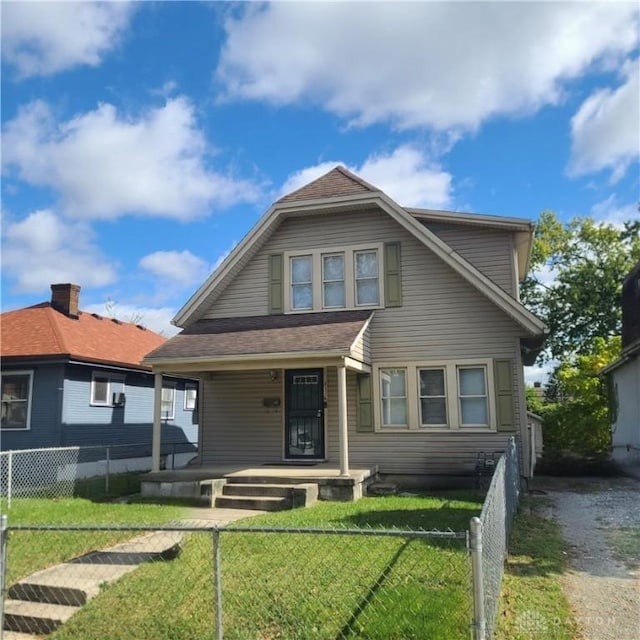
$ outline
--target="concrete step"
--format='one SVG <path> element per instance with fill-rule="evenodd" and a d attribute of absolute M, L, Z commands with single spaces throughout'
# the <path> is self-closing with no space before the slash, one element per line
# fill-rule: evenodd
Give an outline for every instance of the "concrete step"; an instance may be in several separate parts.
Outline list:
<path fill-rule="evenodd" d="M 244 509 L 268 511 L 276 511 L 292 509 L 292 502 L 291 498 L 281 497 L 262 497 L 230 496 L 217 496 L 215 502 L 215 507 L 235 509 Z"/>
<path fill-rule="evenodd" d="M 56 604 L 43 603 L 9 599 L 5 601 L 4 622 L 5 629 L 11 631 L 34 634 L 49 634 L 53 632 L 79 610 L 79 607 L 67 606 Z"/>
<path fill-rule="evenodd" d="M 227 483 L 238 484 L 251 484 L 286 485 L 284 484 L 294 485 L 312 482 L 314 481 L 304 477 L 292 477 L 272 475 L 267 475 L 263 476 L 259 475 L 255 476 L 230 474 L 226 476 Z"/>
<path fill-rule="evenodd" d="M 37 640 L 43 636 L 31 634 L 5 630 L 3 636 L 2 635 L 3 640 Z"/>
<path fill-rule="evenodd" d="M 236 484 L 232 482 L 223 486 L 222 495 L 243 496 L 276 497 L 289 497 L 297 485 L 285 484 L 254 484 L 242 483 Z"/>

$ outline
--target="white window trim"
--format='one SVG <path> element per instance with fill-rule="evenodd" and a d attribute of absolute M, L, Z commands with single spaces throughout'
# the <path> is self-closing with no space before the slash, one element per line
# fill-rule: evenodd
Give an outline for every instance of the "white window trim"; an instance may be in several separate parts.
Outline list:
<path fill-rule="evenodd" d="M 15 371 L 4 371 L 0 376 L 0 382 L 1 384 L 1 378 L 20 375 L 28 375 L 29 379 L 26 416 L 26 426 L 24 427 L 10 428 L 2 427 L 1 431 L 6 432 L 10 431 L 21 432 L 29 431 L 31 428 L 31 416 L 33 393 L 33 384 L 34 370 L 17 370 Z M 2 386 L 0 385 L 0 394 Z"/>
<path fill-rule="evenodd" d="M 493 372 L 493 359 L 478 358 L 476 359 L 462 359 L 439 361 L 386 361 L 377 363 L 372 367 L 373 385 L 373 404 L 374 428 L 376 432 L 411 433 L 449 433 L 453 432 L 476 433 L 497 432 L 495 398 L 495 386 Z M 485 366 L 486 376 L 489 426 L 461 426 L 457 380 L 458 367 L 467 367 L 470 366 Z M 418 370 L 433 368 L 445 368 L 445 384 L 448 391 L 447 400 L 448 426 L 421 425 L 420 408 L 420 392 Z M 406 368 L 407 374 L 406 382 L 407 388 L 407 409 L 408 423 L 407 427 L 397 426 L 383 426 L 381 412 L 380 369 Z"/>
<path fill-rule="evenodd" d="M 284 313 L 309 313 L 323 311 L 336 310 L 377 309 L 384 307 L 384 248 L 383 243 L 368 243 L 366 244 L 350 245 L 339 247 L 327 247 L 310 250 L 285 251 L 283 255 L 283 286 L 285 294 Z M 370 305 L 356 305 L 355 284 L 355 253 L 362 251 L 374 251 L 378 254 L 378 303 Z M 345 307 L 323 307 L 323 280 L 322 257 L 326 255 L 344 254 Z M 312 256 L 312 283 L 313 303 L 311 309 L 296 309 L 291 306 L 291 257 Z"/>
<path fill-rule="evenodd" d="M 199 385 L 196 383 L 185 382 L 184 390 L 183 407 L 183 411 L 193 411 L 197 410 Z M 189 407 L 187 402 L 188 398 L 188 391 L 195 391 L 195 403 L 193 407 Z"/>
<path fill-rule="evenodd" d="M 176 384 L 174 383 L 164 381 L 162 387 L 163 390 L 167 389 L 173 391 L 172 398 L 172 409 L 170 415 L 166 415 L 161 411 L 161 420 L 175 420 L 176 396 Z M 161 399 L 161 408 L 162 410 L 162 397 Z"/>
<path fill-rule="evenodd" d="M 97 371 L 92 371 L 90 394 L 90 406 L 103 407 L 111 407 L 115 406 L 113 403 L 113 398 L 112 383 L 114 382 L 123 383 L 123 393 L 124 391 L 124 383 L 125 379 L 124 376 L 110 374 L 112 373 Z M 105 378 L 108 380 L 107 387 L 107 398 L 106 402 L 97 402 L 94 400 L 95 378 Z"/>

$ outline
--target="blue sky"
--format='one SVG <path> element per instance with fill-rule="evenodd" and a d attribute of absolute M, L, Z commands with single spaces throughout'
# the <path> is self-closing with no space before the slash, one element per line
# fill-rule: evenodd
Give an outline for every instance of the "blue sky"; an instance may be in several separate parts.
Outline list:
<path fill-rule="evenodd" d="M 72 281 L 82 286 L 81 307 L 104 314 L 107 301 L 120 317 L 139 316 L 149 327 L 171 334 L 168 320 L 277 197 L 341 163 L 384 190 L 402 205 L 534 218 L 549 207 L 565 220 L 578 215 L 615 223 L 636 216 L 639 187 L 639 19 L 637 3 L 550 2 L 228 3 L 146 2 L 72 3 L 2 2 L 2 311 L 48 300 L 50 283 Z"/>

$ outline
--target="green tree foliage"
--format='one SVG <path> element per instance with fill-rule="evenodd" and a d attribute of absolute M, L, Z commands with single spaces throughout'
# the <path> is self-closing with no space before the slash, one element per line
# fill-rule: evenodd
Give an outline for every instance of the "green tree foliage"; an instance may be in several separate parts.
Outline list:
<path fill-rule="evenodd" d="M 525 394 L 526 400 L 527 410 L 537 415 L 541 416 L 545 410 L 545 406 L 544 399 L 539 396 L 534 387 L 530 385 L 525 385 Z"/>
<path fill-rule="evenodd" d="M 545 457 L 560 458 L 568 452 L 589 457 L 606 457 L 609 452 L 611 438 L 608 415 L 608 401 L 605 383 L 599 374 L 602 368 L 619 356 L 621 347 L 619 335 L 606 339 L 598 336 L 592 340 L 589 353 L 574 356 L 563 361 L 554 371 L 550 384 L 557 394 L 556 403 L 548 405 L 544 412 L 543 428 Z"/>
<path fill-rule="evenodd" d="M 543 211 L 537 223 L 532 251 L 530 274 L 521 286 L 521 300 L 548 325 L 549 333 L 542 359 L 554 358 L 562 361 L 576 354 L 589 354 L 592 350 L 593 342 L 596 337 L 606 338 L 620 334 L 621 328 L 620 296 L 623 278 L 640 259 L 640 221 L 627 221 L 621 229 L 611 224 L 595 222 L 592 218 L 575 218 L 566 224 L 561 223 L 552 211 Z M 542 283 L 542 274 L 549 276 L 549 282 Z"/>

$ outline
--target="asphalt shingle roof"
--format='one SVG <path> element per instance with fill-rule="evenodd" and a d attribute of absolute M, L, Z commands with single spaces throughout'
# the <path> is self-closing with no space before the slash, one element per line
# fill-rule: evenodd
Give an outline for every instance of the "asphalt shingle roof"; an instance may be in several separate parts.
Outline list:
<path fill-rule="evenodd" d="M 141 362 L 146 354 L 166 342 L 166 338 L 139 325 L 120 321 L 80 311 L 77 319 L 71 318 L 51 307 L 50 302 L 0 314 L 0 354 L 1 358 L 18 357 L 59 356 L 84 361 L 113 364 L 136 368 L 149 368 Z"/>
<path fill-rule="evenodd" d="M 268 353 L 287 353 L 341 350 L 348 350 L 371 315 L 371 310 L 346 311 L 283 315 L 273 315 L 207 320 L 198 321 L 148 355 L 148 360 L 178 358 L 253 355 Z"/>

